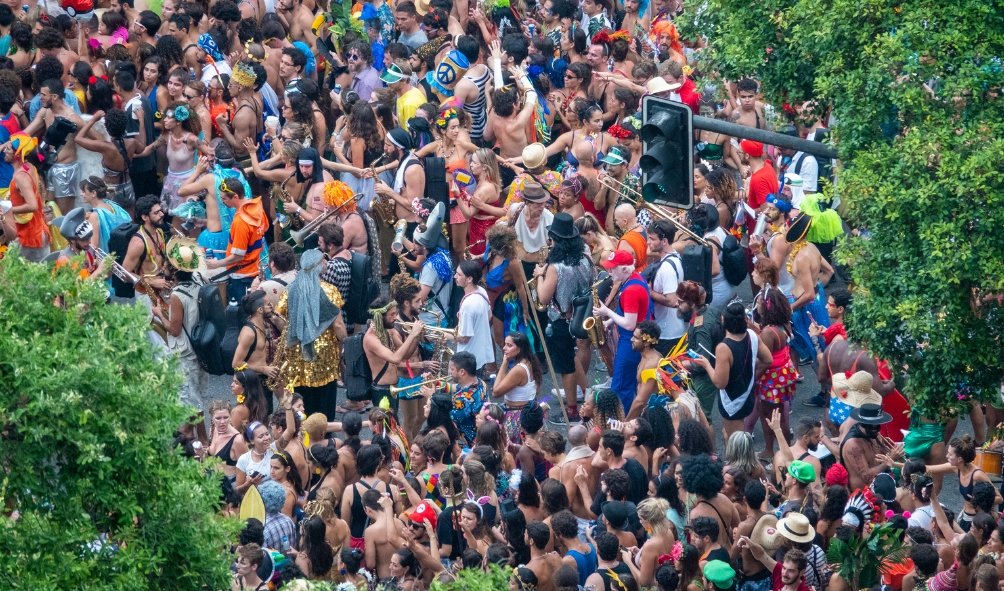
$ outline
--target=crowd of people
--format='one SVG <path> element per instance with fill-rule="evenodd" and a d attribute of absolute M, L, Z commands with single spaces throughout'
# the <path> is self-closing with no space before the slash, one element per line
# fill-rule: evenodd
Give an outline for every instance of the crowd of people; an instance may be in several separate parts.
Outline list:
<path fill-rule="evenodd" d="M 0 210 L 5 254 L 44 264 L 80 264 L 93 281 L 108 282 L 109 304 L 147 309 L 156 354 L 176 356 L 183 379 L 179 398 L 204 416 L 180 430 L 185 451 L 223 472 L 221 511 L 250 513 L 235 547 L 233 589 L 260 589 L 308 578 L 342 589 L 423 589 L 471 570 L 509 567 L 511 590 L 849 591 L 881 585 L 891 591 L 995 591 L 1004 572 L 1000 495 L 978 457 L 1002 406 L 973 407 L 974 436 L 954 436 L 955 426 L 910 413 L 889 365 L 849 339 L 842 323 L 854 297 L 832 255 L 843 226 L 832 189 L 835 163 L 803 152 L 704 130 L 695 132 L 694 207 L 682 212 L 641 201 L 645 96 L 681 102 L 695 113 L 819 142 L 829 135 L 827 115 L 814 103 L 777 110 L 765 102 L 757 80 L 723 82 L 696 67 L 702 40 L 681 41 L 675 23 L 683 8 L 676 0 L 523 0 L 471 3 L 466 0 L 375 0 L 344 9 L 313 0 L 112 0 L 94 7 L 31 0 L 21 7 L 0 2 Z M 955 473 L 962 504 L 948 508 L 939 502 L 943 476 Z M 213 397 L 210 382 L 231 375 L 232 397 Z M 818 418 L 794 418 L 795 403 L 817 409 Z M 808 372 L 817 376 L 819 392 L 799 390 Z"/>

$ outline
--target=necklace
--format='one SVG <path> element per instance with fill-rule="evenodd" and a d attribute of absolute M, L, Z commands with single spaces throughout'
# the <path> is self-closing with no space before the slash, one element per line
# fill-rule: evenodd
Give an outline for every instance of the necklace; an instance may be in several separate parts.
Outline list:
<path fill-rule="evenodd" d="M 801 240 L 793 244 L 789 252 L 787 261 L 786 262 L 786 269 L 789 274 L 793 273 L 792 272 L 793 264 L 800 250 L 806 246 L 808 242 L 804 240 Z"/>

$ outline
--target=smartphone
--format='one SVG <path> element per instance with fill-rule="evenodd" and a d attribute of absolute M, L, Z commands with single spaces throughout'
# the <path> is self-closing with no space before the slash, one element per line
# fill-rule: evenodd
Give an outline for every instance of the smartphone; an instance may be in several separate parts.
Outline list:
<path fill-rule="evenodd" d="M 257 478 L 262 474 L 256 471 L 252 471 L 248 473 L 249 477 L 253 479 Z"/>
<path fill-rule="evenodd" d="M 688 358 L 689 357 L 693 359 L 698 359 L 700 356 L 697 352 L 691 349 L 687 351 Z"/>

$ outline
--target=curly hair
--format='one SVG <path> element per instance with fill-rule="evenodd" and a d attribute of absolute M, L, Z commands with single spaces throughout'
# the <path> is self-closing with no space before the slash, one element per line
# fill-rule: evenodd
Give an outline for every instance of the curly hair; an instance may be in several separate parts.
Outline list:
<path fill-rule="evenodd" d="M 593 424 L 600 427 L 602 429 L 606 427 L 609 419 L 614 419 L 620 421 L 625 420 L 625 414 L 621 400 L 616 391 L 609 389 L 597 389 L 594 394 L 594 413 Z"/>
<path fill-rule="evenodd" d="M 185 131 L 197 136 L 201 131 L 201 124 L 198 115 L 188 106 L 186 102 L 175 102 L 168 107 L 167 111 L 173 111 L 179 108 L 183 108 L 189 112 L 188 117 L 183 121 L 177 121 Z"/>
<path fill-rule="evenodd" d="M 417 279 L 409 275 L 400 273 L 391 278 L 389 286 L 389 292 L 391 296 L 397 303 L 399 307 L 403 307 L 405 303 L 415 298 L 421 290 L 421 286 Z"/>
<path fill-rule="evenodd" d="M 706 304 L 707 294 L 705 289 L 700 283 L 690 280 L 686 280 L 679 283 L 676 294 L 679 299 L 686 302 L 699 312 Z"/>
<path fill-rule="evenodd" d="M 769 284 L 775 286 L 779 284 L 779 270 L 776 264 L 768 257 L 758 257 L 754 265 L 754 270 L 758 273 L 765 284 Z"/>
<path fill-rule="evenodd" d="M 786 330 L 791 320 L 792 314 L 790 304 L 786 295 L 779 289 L 775 286 L 771 286 L 765 289 L 758 303 L 758 313 L 761 325 L 779 327 Z"/>
<path fill-rule="evenodd" d="M 514 228 L 505 224 L 495 224 L 489 228 L 485 235 L 489 249 L 506 259 L 512 259 L 515 255 L 516 251 L 515 246 L 517 239 L 516 233 Z"/>
<path fill-rule="evenodd" d="M 713 449 L 711 438 L 707 430 L 700 422 L 695 419 L 687 418 L 682 418 L 679 422 L 677 429 L 680 453 L 688 455 L 711 454 Z"/>
<path fill-rule="evenodd" d="M 365 143 L 365 148 L 369 150 L 380 150 L 383 146 L 383 136 L 381 128 L 372 106 L 368 102 L 360 101 L 353 105 L 347 120 L 350 137 L 363 139 Z"/>
<path fill-rule="evenodd" d="M 724 480 L 721 463 L 712 459 L 708 454 L 701 454 L 683 459 L 682 470 L 682 475 L 684 486 L 688 491 L 706 499 L 714 498 L 720 492 L 724 485 Z"/>
<path fill-rule="evenodd" d="M 669 449 L 675 442 L 676 433 L 669 411 L 663 406 L 648 406 L 641 412 L 641 417 L 645 418 L 652 426 L 652 435 L 651 446 L 653 449 L 664 448 Z"/>

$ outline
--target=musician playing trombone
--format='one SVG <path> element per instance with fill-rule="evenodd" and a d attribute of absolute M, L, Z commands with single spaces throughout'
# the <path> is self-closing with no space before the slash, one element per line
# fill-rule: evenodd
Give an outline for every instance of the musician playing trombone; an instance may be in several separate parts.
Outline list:
<path fill-rule="evenodd" d="M 638 176 L 629 170 L 629 165 L 631 158 L 631 152 L 621 146 L 612 146 L 602 159 L 603 171 L 599 172 L 600 183 L 594 194 L 593 203 L 595 210 L 605 216 L 601 219 L 608 231 L 613 231 L 615 220 L 615 208 L 622 202 L 631 202 L 635 201 L 640 191 L 640 181 Z"/>

